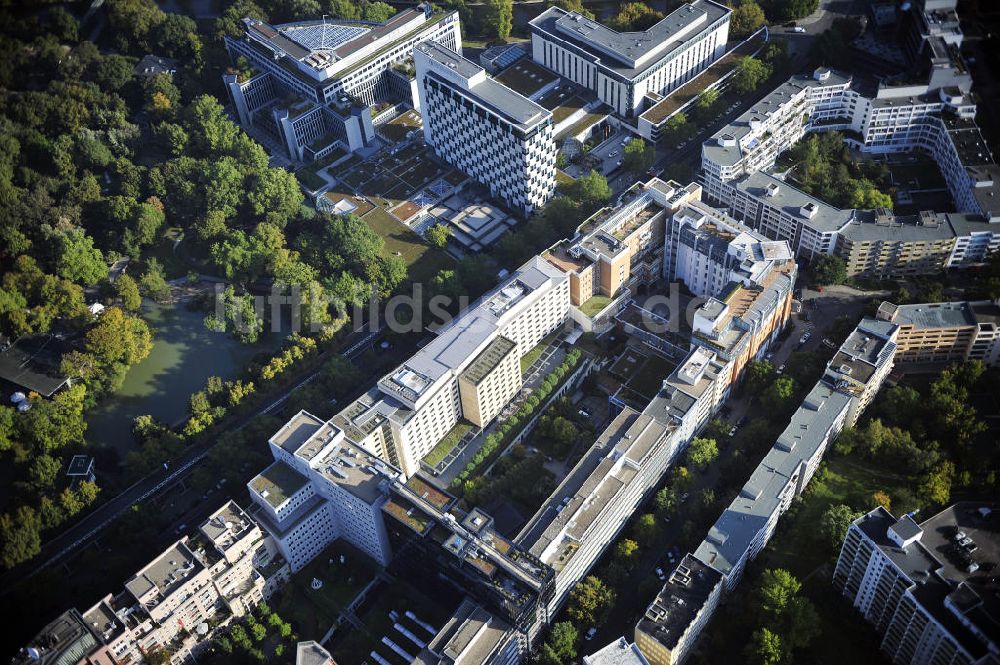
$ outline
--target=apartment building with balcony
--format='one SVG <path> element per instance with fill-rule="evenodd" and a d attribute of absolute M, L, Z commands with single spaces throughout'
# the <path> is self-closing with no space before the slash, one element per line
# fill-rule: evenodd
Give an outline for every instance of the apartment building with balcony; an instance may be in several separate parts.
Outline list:
<path fill-rule="evenodd" d="M 708 67 L 724 53 L 727 40 L 731 10 L 724 5 L 710 0 L 696 0 L 673 11 L 660 21 L 644 31 L 618 32 L 594 20 L 558 7 L 550 7 L 529 23 L 534 61 L 556 72 L 561 76 L 591 90 L 620 116 L 631 118 Z"/>
<path fill-rule="evenodd" d="M 248 130 L 257 129 L 281 145 L 293 160 L 310 161 L 335 151 L 338 146 L 353 151 L 371 145 L 376 140 L 370 109 L 375 103 L 389 99 L 416 104 L 410 83 L 393 69 L 411 59 L 414 46 L 429 39 L 455 49 L 462 48 L 458 12 L 434 12 L 429 3 L 400 11 L 383 24 L 352 21 L 310 20 L 278 25 L 251 18 L 244 19 L 245 31 L 241 38 L 225 37 L 226 47 L 234 64 L 249 63 L 250 71 L 223 75 L 241 126 Z"/>
<path fill-rule="evenodd" d="M 424 42 L 414 49 L 417 86 L 425 140 L 441 159 L 471 176 L 514 210 L 526 217 L 546 203 L 554 195 L 557 147 L 553 137 L 554 126 L 551 112 L 488 75 L 484 69 L 454 50 L 436 42 Z"/>
<path fill-rule="evenodd" d="M 1000 307 L 993 301 L 959 301 L 950 302 L 898 305 L 888 302 L 881 303 L 876 315 L 880 319 L 898 326 L 896 361 L 900 363 L 919 363 L 942 364 L 980 360 L 991 366 L 996 366 L 1000 361 Z"/>
<path fill-rule="evenodd" d="M 474 418 L 486 425 L 521 387 L 519 360 L 543 339 L 566 321 L 570 304 L 569 278 L 544 259 L 536 257 L 524 265 L 499 286 L 438 331 L 434 338 L 404 363 L 381 379 L 370 391 L 338 413 L 332 421 L 356 444 L 365 447 L 409 477 L 419 469 L 420 460 L 463 418 Z"/>
<path fill-rule="evenodd" d="M 270 438 L 269 446 L 275 461 L 246 485 L 255 506 L 254 515 L 271 536 L 293 572 L 299 570 L 335 539 L 343 538 L 383 566 L 392 558 L 381 512 L 387 484 L 399 475 L 399 471 L 349 439 L 333 420 L 326 422 L 301 410 Z"/>
<path fill-rule="evenodd" d="M 194 534 L 181 538 L 127 580 L 121 593 L 107 595 L 83 613 L 70 610 L 40 632 L 41 642 L 34 646 L 36 656 L 29 656 L 24 662 L 129 664 L 144 662 L 146 653 L 165 650 L 173 663 L 182 663 L 191 651 L 196 652 L 210 634 L 209 624 L 224 613 L 238 617 L 245 615 L 288 578 L 290 570 L 254 519 L 234 502 L 229 501 L 213 512 Z"/>
<path fill-rule="evenodd" d="M 849 528 L 833 574 L 833 584 L 880 636 L 880 649 L 889 661 L 897 665 L 946 662 L 961 665 L 996 663 L 1000 657 L 1000 640 L 996 628 L 1000 616 L 996 602 L 996 578 L 988 571 L 1000 562 L 1000 540 L 997 536 L 1000 513 L 996 504 L 959 502 L 918 524 L 908 514 L 898 519 L 881 506 L 856 520 Z"/>

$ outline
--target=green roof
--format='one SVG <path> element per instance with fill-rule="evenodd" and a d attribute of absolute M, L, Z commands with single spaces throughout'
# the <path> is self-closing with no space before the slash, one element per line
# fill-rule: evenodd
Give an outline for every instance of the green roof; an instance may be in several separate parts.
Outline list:
<path fill-rule="evenodd" d="M 516 343 L 504 337 L 496 337 L 469 366 L 463 373 L 462 377 L 474 385 L 478 385 L 497 367 L 504 358 L 516 348 Z"/>

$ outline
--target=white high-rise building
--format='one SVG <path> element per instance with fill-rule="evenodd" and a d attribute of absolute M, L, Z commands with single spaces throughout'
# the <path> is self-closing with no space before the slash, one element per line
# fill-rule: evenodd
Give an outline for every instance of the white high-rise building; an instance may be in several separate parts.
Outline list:
<path fill-rule="evenodd" d="M 949 663 L 955 665 L 985 665 L 999 662 L 1000 648 L 996 629 L 998 618 L 995 577 L 985 571 L 995 565 L 1000 542 L 997 536 L 999 515 L 996 504 L 969 502 L 956 504 L 918 524 L 907 514 L 898 519 L 881 506 L 856 520 L 849 528 L 834 571 L 833 584 L 881 637 L 881 650 L 894 665 L 922 665 L 926 663 Z"/>
<path fill-rule="evenodd" d="M 462 418 L 484 425 L 492 421 L 500 409 L 514 397 L 522 384 L 519 359 L 566 321 L 570 304 L 568 275 L 538 256 L 520 268 L 516 273 L 437 333 L 436 337 L 400 366 L 384 377 L 367 393 L 336 415 L 332 422 L 346 433 L 347 438 L 397 467 L 409 478 L 419 469 L 420 461 Z"/>
<path fill-rule="evenodd" d="M 657 101 L 705 69 L 721 56 L 727 43 L 731 9 L 711 0 L 696 0 L 685 4 L 645 31 L 618 32 L 594 20 L 558 7 L 551 7 L 530 22 L 533 59 L 561 76 L 595 92 L 600 99 L 623 117 L 631 117 Z"/>
<path fill-rule="evenodd" d="M 332 422 L 326 422 L 301 410 L 270 438 L 269 445 L 275 462 L 248 483 L 249 494 L 257 507 L 255 516 L 272 537 L 293 571 L 299 570 L 334 540 L 342 537 L 383 566 L 390 560 L 390 549 L 381 513 L 386 491 L 384 484 L 399 476 L 399 471 L 347 439 L 343 431 Z"/>
<path fill-rule="evenodd" d="M 474 178 L 511 207 L 526 216 L 549 201 L 555 189 L 557 147 L 553 139 L 552 113 L 490 77 L 483 68 L 443 45 L 435 42 L 426 42 L 417 46 L 414 53 L 419 100 L 425 139 L 439 157 Z"/>

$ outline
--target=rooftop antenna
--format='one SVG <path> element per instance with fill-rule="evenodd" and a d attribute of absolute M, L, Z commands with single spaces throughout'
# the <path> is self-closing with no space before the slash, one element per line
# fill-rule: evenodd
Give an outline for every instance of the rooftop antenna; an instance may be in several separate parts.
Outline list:
<path fill-rule="evenodd" d="M 323 49 L 327 48 L 327 28 L 326 19 L 327 15 L 323 14 L 322 17 L 323 24 L 322 39 L 321 43 Z"/>

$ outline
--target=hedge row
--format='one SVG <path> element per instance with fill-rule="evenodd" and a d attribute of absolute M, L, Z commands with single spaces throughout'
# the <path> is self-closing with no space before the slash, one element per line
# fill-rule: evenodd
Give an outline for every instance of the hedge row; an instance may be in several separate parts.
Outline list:
<path fill-rule="evenodd" d="M 556 389 L 562 381 L 579 362 L 582 354 L 579 349 L 572 349 L 561 364 L 547 376 L 539 387 L 521 406 L 517 411 L 488 436 L 485 443 L 473 458 L 452 482 L 452 487 L 457 488 L 467 479 L 477 473 L 496 453 L 504 448 L 507 444 L 528 422 L 536 410 Z"/>

